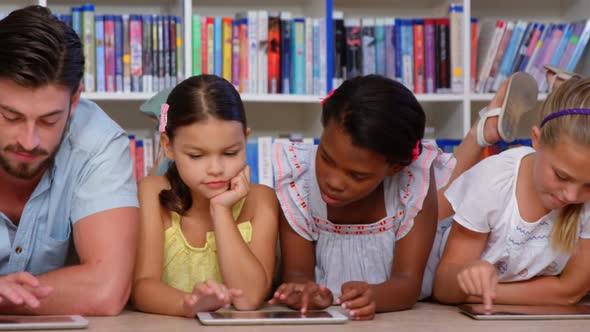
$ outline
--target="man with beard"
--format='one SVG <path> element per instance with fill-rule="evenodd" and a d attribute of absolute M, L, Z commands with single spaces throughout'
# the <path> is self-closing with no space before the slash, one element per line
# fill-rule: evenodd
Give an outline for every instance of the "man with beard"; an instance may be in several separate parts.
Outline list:
<path fill-rule="evenodd" d="M 36 5 L 12 12 L 0 24 L 0 313 L 45 314 L 117 315 L 126 303 L 130 292 L 138 219 L 136 186 L 133 178 L 128 139 L 123 130 L 108 117 L 96 104 L 80 98 L 84 63 L 82 46 L 78 37 L 72 29 L 52 16 L 48 9 Z M 64 266 L 71 242 L 80 261 L 76 264 Z"/>

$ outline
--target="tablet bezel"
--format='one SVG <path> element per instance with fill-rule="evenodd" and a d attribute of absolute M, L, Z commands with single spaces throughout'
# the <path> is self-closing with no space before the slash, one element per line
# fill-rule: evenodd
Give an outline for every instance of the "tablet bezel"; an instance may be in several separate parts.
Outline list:
<path fill-rule="evenodd" d="M 336 310 L 317 310 L 320 312 L 328 312 L 333 317 L 295 318 L 256 318 L 252 319 L 248 318 L 214 318 L 210 312 L 201 312 L 197 313 L 198 320 L 204 325 L 304 325 L 327 324 L 340 324 L 348 322 L 348 317 Z M 239 313 L 267 313 L 276 312 L 295 312 L 288 310 L 276 310 L 274 311 L 240 311 Z"/>
<path fill-rule="evenodd" d="M 84 329 L 88 327 L 88 321 L 83 317 L 79 315 L 44 315 L 42 316 L 31 316 L 39 319 L 46 318 L 66 317 L 71 319 L 71 322 L 36 322 L 14 323 L 0 323 L 0 331 L 7 330 L 31 330 L 54 329 Z M 17 318 L 21 318 L 24 316 L 14 315 L 0 315 L 4 318 L 9 318 L 13 317 Z"/>
<path fill-rule="evenodd" d="M 471 318 L 478 320 L 556 320 L 579 319 L 590 319 L 590 313 L 569 313 L 565 314 L 561 313 L 557 314 L 528 314 L 524 313 L 504 314 L 486 314 L 480 313 L 480 310 L 475 309 L 479 306 L 483 306 L 480 304 L 464 304 L 458 306 L 460 312 Z M 530 309 L 544 307 L 555 307 L 553 306 L 525 306 L 520 305 L 516 306 L 515 305 L 513 310 L 517 310 L 516 308 L 530 307 Z M 510 312 L 510 305 L 500 305 L 501 312 Z M 580 306 L 588 307 L 590 312 L 590 306 L 579 304 L 578 305 L 568 306 L 573 308 Z"/>

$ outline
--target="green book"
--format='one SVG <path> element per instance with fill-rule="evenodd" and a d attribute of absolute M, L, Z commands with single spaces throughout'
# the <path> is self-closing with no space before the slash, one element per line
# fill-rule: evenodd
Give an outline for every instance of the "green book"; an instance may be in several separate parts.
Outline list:
<path fill-rule="evenodd" d="M 192 75 L 198 75 L 202 74 L 202 60 L 201 37 L 201 19 L 200 15 L 192 15 L 192 48 L 193 52 L 192 57 Z"/>

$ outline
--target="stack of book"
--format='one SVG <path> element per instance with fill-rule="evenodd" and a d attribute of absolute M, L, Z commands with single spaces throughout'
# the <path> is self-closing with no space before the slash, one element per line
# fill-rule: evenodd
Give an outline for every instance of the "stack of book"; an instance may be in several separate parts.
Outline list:
<path fill-rule="evenodd" d="M 183 79 L 184 68 L 183 55 L 183 29 L 180 17 L 163 15 L 96 15 L 94 5 L 88 4 L 79 7 L 72 7 L 70 14 L 55 14 L 56 17 L 72 27 L 79 35 L 84 47 L 85 67 L 83 83 L 85 92 L 156 92 L 169 87 L 175 86 L 177 82 Z"/>

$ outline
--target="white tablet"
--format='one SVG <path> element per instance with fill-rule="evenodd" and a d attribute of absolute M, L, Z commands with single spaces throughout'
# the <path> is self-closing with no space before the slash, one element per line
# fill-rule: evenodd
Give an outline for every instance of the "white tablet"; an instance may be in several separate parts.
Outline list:
<path fill-rule="evenodd" d="M 85 329 L 88 325 L 88 321 L 82 317 L 77 315 L 66 315 L 44 316 L 29 316 L 7 315 L 0 315 L 0 330 L 40 330 L 63 329 Z"/>
<path fill-rule="evenodd" d="M 568 306 L 538 306 L 516 305 L 493 305 L 491 312 L 486 313 L 483 304 L 467 304 L 458 306 L 461 312 L 474 319 L 481 320 L 544 320 L 567 319 L 590 319 L 590 306 L 581 304 Z"/>
<path fill-rule="evenodd" d="M 201 312 L 196 315 L 202 324 L 207 325 L 258 325 L 281 324 L 338 324 L 345 323 L 348 319 L 345 315 L 335 310 L 321 310 L 319 311 L 310 311 L 303 315 L 297 311 L 239 311 L 217 312 Z"/>

